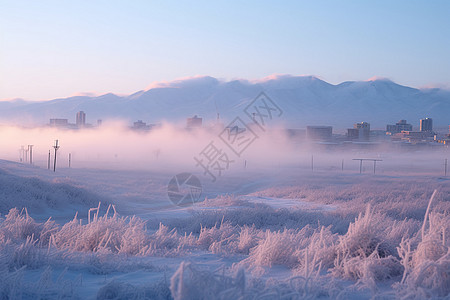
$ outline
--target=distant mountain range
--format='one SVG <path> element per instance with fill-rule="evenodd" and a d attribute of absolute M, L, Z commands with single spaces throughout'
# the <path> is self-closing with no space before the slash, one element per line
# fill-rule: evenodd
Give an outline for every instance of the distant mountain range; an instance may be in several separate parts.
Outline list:
<path fill-rule="evenodd" d="M 201 116 L 206 124 L 216 122 L 218 112 L 222 122 L 226 123 L 235 117 L 244 115 L 243 110 L 262 90 L 284 111 L 280 120 L 291 128 L 301 128 L 307 125 L 331 125 L 337 128 L 351 127 L 353 123 L 364 121 L 370 122 L 373 128 L 385 128 L 385 124 L 392 124 L 401 119 L 405 119 L 417 128 L 420 118 L 432 117 L 435 125 L 443 127 L 450 125 L 450 91 L 439 89 L 419 89 L 403 86 L 386 79 L 377 79 L 365 81 L 349 82 L 333 85 L 312 76 L 299 76 L 281 75 L 272 76 L 256 81 L 239 80 L 229 81 L 221 81 L 215 78 L 206 76 L 153 84 L 148 89 L 140 91 L 128 96 L 109 94 L 98 96 L 78 96 L 47 101 L 33 102 L 18 100 L 0 102 L 0 124 L 9 122 L 26 125 L 48 123 L 50 118 L 67 118 L 71 122 L 75 122 L 76 111 L 85 111 L 87 122 L 94 123 L 98 120 L 120 119 L 129 122 L 140 120 L 149 123 L 158 123 L 164 121 L 181 122 L 188 117 L 195 115 Z"/>

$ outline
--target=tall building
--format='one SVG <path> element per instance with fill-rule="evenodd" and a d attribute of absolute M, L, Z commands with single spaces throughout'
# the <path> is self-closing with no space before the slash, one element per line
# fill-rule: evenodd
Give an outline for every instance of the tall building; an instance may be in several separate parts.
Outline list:
<path fill-rule="evenodd" d="M 405 120 L 401 120 L 394 125 L 387 125 L 386 130 L 386 131 L 392 134 L 401 133 L 399 132 L 406 131 L 412 131 L 412 125 L 407 123 L 407 121 Z"/>
<path fill-rule="evenodd" d="M 356 139 L 362 141 L 368 141 L 370 137 L 370 123 L 365 122 L 361 122 L 359 123 L 355 123 L 353 128 L 352 129 L 348 129 L 348 134 L 347 134 L 349 139 Z"/>
<path fill-rule="evenodd" d="M 130 128 L 133 130 L 138 131 L 142 131 L 144 132 L 149 131 L 154 127 L 157 125 L 153 124 L 146 124 L 148 123 L 141 121 L 143 120 L 139 120 L 135 122 L 134 122 L 132 127 Z"/>
<path fill-rule="evenodd" d="M 369 140 L 370 136 L 370 123 L 365 122 L 362 122 L 354 124 L 354 128 L 357 129 L 358 129 L 358 138 L 361 140 Z"/>
<path fill-rule="evenodd" d="M 420 119 L 420 131 L 425 131 L 432 132 L 433 130 L 433 123 L 431 118 L 427 118 L 423 119 Z"/>
<path fill-rule="evenodd" d="M 187 118 L 187 123 L 186 127 L 189 128 L 197 128 L 202 127 L 202 118 L 199 118 L 196 114 L 195 116 L 191 118 Z"/>
<path fill-rule="evenodd" d="M 86 125 L 86 115 L 83 111 L 79 111 L 76 115 L 76 125 L 79 127 L 81 127 Z"/>

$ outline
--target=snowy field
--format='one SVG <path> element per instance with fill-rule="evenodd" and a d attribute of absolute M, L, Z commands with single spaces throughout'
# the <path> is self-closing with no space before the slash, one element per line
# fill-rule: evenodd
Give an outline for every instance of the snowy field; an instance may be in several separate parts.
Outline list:
<path fill-rule="evenodd" d="M 162 156 L 145 157 L 145 153 L 154 153 L 150 142 L 141 144 L 139 152 L 125 157 L 126 149 L 119 149 L 119 144 L 130 145 L 143 136 L 131 135 L 116 143 L 114 152 L 102 152 L 93 158 L 82 151 L 87 139 L 70 145 L 76 153 L 70 169 L 65 160 L 69 147 L 63 140 L 56 173 L 46 169 L 46 151 L 37 151 L 34 165 L 17 162 L 17 144 L 26 143 L 35 134 L 20 133 L 24 141 L 16 140 L 14 146 L 1 147 L 4 160 L 0 160 L 0 294 L 2 299 L 342 299 L 442 299 L 450 297 L 450 178 L 443 175 L 443 161 L 450 153 L 444 151 L 409 153 L 403 155 L 379 151 L 342 153 L 299 151 L 285 144 L 268 148 L 261 144 L 256 144 L 214 183 L 201 173 L 192 159 L 207 143 L 211 137 L 192 143 L 184 141 L 187 146 L 181 150 L 174 146 L 161 150 Z M 191 206 L 179 207 L 172 204 L 167 197 L 167 184 L 174 175 L 182 171 L 191 171 L 202 180 L 203 191 L 201 201 Z M 374 175 L 371 163 L 365 163 L 362 175 L 355 157 L 381 158 Z"/>

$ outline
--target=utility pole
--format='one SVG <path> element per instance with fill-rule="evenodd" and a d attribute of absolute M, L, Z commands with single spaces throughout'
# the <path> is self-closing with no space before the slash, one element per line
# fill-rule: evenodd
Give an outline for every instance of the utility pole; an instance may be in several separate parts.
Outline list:
<path fill-rule="evenodd" d="M 56 166 L 57 150 L 61 147 L 58 144 L 58 140 L 55 140 L 55 145 L 53 146 L 54 150 L 54 165 L 53 167 L 55 173 L 56 170 Z"/>
<path fill-rule="evenodd" d="M 49 150 L 48 155 L 48 170 L 50 170 L 50 166 L 51 156 L 51 150 Z"/>
<path fill-rule="evenodd" d="M 314 158 L 312 154 L 311 159 L 311 170 L 314 171 Z"/>
<path fill-rule="evenodd" d="M 23 145 L 22 144 L 20 151 L 21 151 L 20 154 L 21 152 L 20 157 L 20 162 L 24 162 L 25 150 Z"/>
<path fill-rule="evenodd" d="M 344 159 L 342 159 L 341 170 L 344 171 Z"/>
<path fill-rule="evenodd" d="M 23 161 L 28 162 L 28 153 L 30 148 L 28 144 L 27 150 L 25 150 L 25 160 Z"/>
<path fill-rule="evenodd" d="M 446 157 L 444 165 L 444 175 L 447 176 L 447 168 L 448 164 L 448 160 Z"/>
<path fill-rule="evenodd" d="M 71 153 L 69 153 L 68 160 L 68 165 L 70 169 L 71 166 Z"/>
<path fill-rule="evenodd" d="M 30 158 L 30 165 L 34 164 L 33 163 L 33 154 L 32 149 L 34 145 L 28 145 Z"/>

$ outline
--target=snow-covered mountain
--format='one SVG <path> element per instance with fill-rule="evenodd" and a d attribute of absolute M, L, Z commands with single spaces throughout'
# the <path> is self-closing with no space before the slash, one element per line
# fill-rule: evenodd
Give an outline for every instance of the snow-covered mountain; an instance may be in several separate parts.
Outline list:
<path fill-rule="evenodd" d="M 118 96 L 111 93 L 95 97 L 89 96 L 80 96 L 37 102 L 18 101 L 0 102 L 0 123 L 13 122 L 17 124 L 47 124 L 50 118 L 68 118 L 70 122 L 74 122 L 77 111 L 84 110 L 87 115 L 87 122 L 95 123 L 96 119 L 121 119 L 130 122 L 139 119 L 149 123 L 157 123 L 163 121 L 181 121 L 194 115 L 202 116 L 205 122 L 213 122 L 219 112 L 222 121 L 226 122 L 237 116 L 242 116 L 245 107 L 263 90 L 284 111 L 279 120 L 291 127 L 303 127 L 307 125 L 332 125 L 338 128 L 351 127 L 353 123 L 363 121 L 371 122 L 373 128 L 384 128 L 386 124 L 391 124 L 403 118 L 417 127 L 420 118 L 431 117 L 437 126 L 447 126 L 450 122 L 450 91 L 438 89 L 417 89 L 399 85 L 387 79 L 376 79 L 365 81 L 349 82 L 333 85 L 312 76 L 299 76 L 282 75 L 272 76 L 256 81 L 239 80 L 229 81 L 221 81 L 215 78 L 206 76 L 151 84 L 149 88 L 127 96 Z"/>

